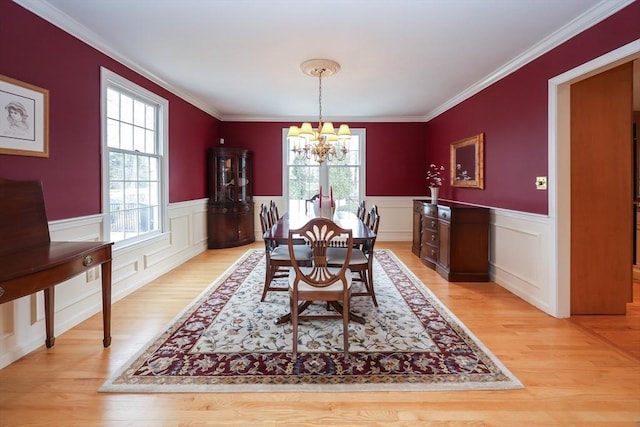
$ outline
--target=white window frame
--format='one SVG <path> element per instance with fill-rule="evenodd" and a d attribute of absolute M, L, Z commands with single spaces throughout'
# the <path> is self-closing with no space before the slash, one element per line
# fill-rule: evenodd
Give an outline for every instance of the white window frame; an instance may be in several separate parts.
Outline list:
<path fill-rule="evenodd" d="M 359 190 L 359 200 L 365 200 L 366 196 L 366 128 L 351 128 L 351 134 L 359 136 L 359 180 L 361 184 Z M 283 169 L 282 181 L 283 195 L 282 206 L 289 207 L 289 176 L 288 157 L 290 154 L 289 141 L 287 140 L 288 128 L 282 128 L 282 155 Z M 329 178 L 328 167 L 320 167 L 319 177 L 322 188 L 329 188 Z"/>
<path fill-rule="evenodd" d="M 109 151 L 107 136 L 107 87 L 113 87 L 132 94 L 148 102 L 158 106 L 158 131 L 160 164 L 160 179 L 159 230 L 143 234 L 133 238 L 118 241 L 114 243 L 114 249 L 130 246 L 140 242 L 161 237 L 168 229 L 168 203 L 169 197 L 168 192 L 169 186 L 168 159 L 169 153 L 168 149 L 169 101 L 101 66 L 101 88 L 100 111 L 101 129 L 102 195 L 103 235 L 105 240 L 110 240 L 110 198 Z"/>

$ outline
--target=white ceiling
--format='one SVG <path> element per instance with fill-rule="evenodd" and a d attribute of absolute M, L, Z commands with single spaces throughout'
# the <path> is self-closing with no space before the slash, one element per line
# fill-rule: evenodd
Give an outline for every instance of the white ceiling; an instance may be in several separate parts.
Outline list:
<path fill-rule="evenodd" d="M 342 68 L 337 74 L 323 80 L 323 115 L 326 120 L 379 121 L 424 121 L 437 115 L 501 77 L 627 5 L 630 0 L 224 0 L 15 0 L 21 5 L 171 90 L 221 120 L 247 120 L 280 121 L 318 119 L 318 80 L 302 73 L 299 67 L 303 61 L 315 58 L 328 58 L 338 61 Z"/>

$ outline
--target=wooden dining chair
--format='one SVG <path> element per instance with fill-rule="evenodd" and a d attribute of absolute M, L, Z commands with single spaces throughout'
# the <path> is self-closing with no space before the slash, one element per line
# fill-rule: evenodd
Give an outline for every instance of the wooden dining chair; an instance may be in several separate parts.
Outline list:
<path fill-rule="evenodd" d="M 277 286 L 273 284 L 273 280 L 279 278 L 285 278 L 289 276 L 289 270 L 291 266 L 291 260 L 287 246 L 280 246 L 273 240 L 265 238 L 265 279 L 261 301 L 265 300 L 266 296 L 269 291 L 286 291 L 289 289 L 284 286 Z M 267 206 L 262 204 L 260 210 L 260 219 L 263 235 L 274 225 L 271 221 L 272 216 Z M 299 262 L 309 264 L 311 259 L 311 250 L 307 245 L 298 245 L 294 248 Z"/>
<path fill-rule="evenodd" d="M 365 220 L 366 208 L 366 204 L 365 200 L 363 200 L 359 203 L 358 207 L 356 215 L 357 215 L 359 219 L 363 221 Z"/>
<path fill-rule="evenodd" d="M 344 352 L 345 359 L 349 357 L 348 349 L 349 345 L 348 331 L 351 290 L 351 274 L 348 268 L 349 261 L 351 257 L 353 241 L 351 229 L 343 229 L 329 219 L 323 218 L 314 218 L 302 227 L 298 229 L 289 229 L 288 246 L 292 264 L 291 272 L 289 276 L 289 287 L 291 318 L 293 329 L 293 358 L 297 358 L 298 338 L 299 320 L 327 319 L 343 319 Z M 299 304 L 306 305 L 312 301 L 320 301 L 336 303 L 342 312 L 330 310 L 325 314 L 304 314 L 300 309 Z M 339 267 L 330 267 L 327 263 L 327 250 L 334 244 L 345 248 L 345 255 L 346 263 Z M 312 266 L 301 266 L 296 253 L 296 241 L 301 237 L 306 241 L 312 252 Z"/>
<path fill-rule="evenodd" d="M 314 194 L 310 199 L 306 199 L 305 202 L 305 216 L 308 215 L 308 205 L 311 204 L 312 208 L 312 212 L 313 210 L 313 205 L 314 201 L 320 198 L 320 194 Z"/>
<path fill-rule="evenodd" d="M 374 287 L 373 272 L 373 265 L 374 249 L 376 236 L 366 242 L 358 248 L 354 248 L 349 263 L 349 269 L 358 275 L 351 280 L 362 282 L 364 287 L 364 291 L 353 291 L 352 296 L 370 296 L 376 308 L 378 305 Z M 345 248 L 329 248 L 327 255 L 327 261 L 330 266 L 340 266 L 346 263 L 346 252 Z M 367 214 L 366 224 L 377 237 L 380 218 L 377 205 L 374 205 Z"/>
<path fill-rule="evenodd" d="M 277 206 L 273 200 L 271 200 L 269 204 L 269 212 L 272 225 L 275 224 L 280 217 Z"/>

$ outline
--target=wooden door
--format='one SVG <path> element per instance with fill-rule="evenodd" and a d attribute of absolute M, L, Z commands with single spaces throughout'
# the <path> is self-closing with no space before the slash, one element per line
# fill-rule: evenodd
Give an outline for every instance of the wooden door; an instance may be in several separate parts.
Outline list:
<path fill-rule="evenodd" d="M 632 63 L 628 63 L 571 85 L 571 290 L 571 314 L 624 314 L 632 293 L 632 144 L 631 137 L 632 97 Z"/>

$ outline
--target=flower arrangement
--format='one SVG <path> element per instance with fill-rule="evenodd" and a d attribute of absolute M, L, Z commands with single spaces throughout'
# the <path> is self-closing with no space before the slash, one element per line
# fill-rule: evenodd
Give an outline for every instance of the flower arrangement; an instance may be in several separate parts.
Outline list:
<path fill-rule="evenodd" d="M 445 170 L 443 166 L 437 166 L 432 163 L 429 167 L 426 178 L 430 187 L 438 187 L 442 186 L 442 179 L 441 172 Z"/>

